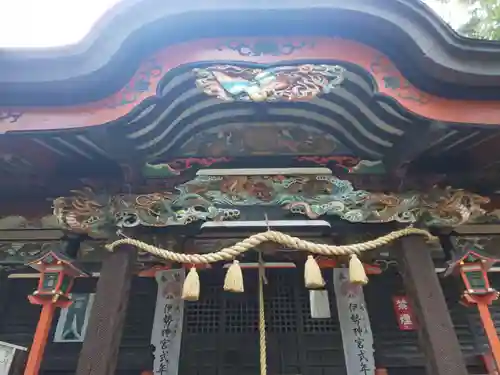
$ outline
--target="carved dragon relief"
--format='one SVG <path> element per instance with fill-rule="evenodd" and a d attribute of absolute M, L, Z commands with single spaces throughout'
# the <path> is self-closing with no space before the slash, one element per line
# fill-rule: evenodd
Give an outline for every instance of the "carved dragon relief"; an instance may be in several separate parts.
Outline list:
<path fill-rule="evenodd" d="M 187 224 L 199 220 L 227 220 L 236 219 L 240 216 L 239 206 L 280 206 L 292 213 L 304 215 L 312 219 L 326 215 L 339 217 L 350 222 L 376 223 L 393 221 L 405 223 L 412 223 L 420 220 L 430 226 L 454 226 L 469 222 L 478 222 L 485 213 L 481 206 L 489 201 L 487 198 L 461 190 L 434 188 L 426 193 L 383 194 L 354 189 L 350 182 L 328 175 L 312 176 L 200 176 L 177 187 L 177 193 L 163 192 L 141 195 L 123 194 L 112 196 L 93 192 L 90 188 L 73 192 L 74 196 L 58 198 L 54 202 L 54 214 L 62 227 L 75 232 L 93 234 L 114 231 L 119 227 L 150 226 L 162 227 Z M 234 209 L 221 208 L 234 205 Z"/>
<path fill-rule="evenodd" d="M 239 211 L 235 209 L 223 209 L 217 208 L 209 201 L 195 195 L 175 196 L 169 192 L 146 194 L 141 195 L 123 194 L 112 196 L 94 193 L 89 187 L 82 190 L 73 191 L 74 196 L 57 198 L 53 203 L 54 215 L 65 229 L 79 233 L 97 234 L 115 230 L 121 227 L 148 226 L 163 227 L 177 225 L 185 225 L 198 220 L 222 220 L 239 217 Z"/>

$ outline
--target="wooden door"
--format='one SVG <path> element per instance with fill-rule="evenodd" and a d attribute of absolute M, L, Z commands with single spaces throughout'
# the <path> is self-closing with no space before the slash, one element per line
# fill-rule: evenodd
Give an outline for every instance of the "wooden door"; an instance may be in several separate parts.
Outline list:
<path fill-rule="evenodd" d="M 180 374 L 187 375 L 259 375 L 259 354 L 257 272 L 253 270 L 244 270 L 245 294 L 230 294 L 222 291 L 223 273 L 208 271 L 201 274 L 202 296 L 200 301 L 187 303 L 181 353 Z M 301 270 L 274 270 L 268 270 L 268 284 L 265 289 L 267 333 L 268 375 L 292 375 L 305 374 L 310 375 L 345 374 L 343 350 L 334 297 L 331 281 L 328 285 L 332 315 L 331 319 L 311 319 L 309 307 L 309 295 L 303 284 L 303 275 Z M 328 280 L 332 280 L 331 272 L 325 276 Z"/>

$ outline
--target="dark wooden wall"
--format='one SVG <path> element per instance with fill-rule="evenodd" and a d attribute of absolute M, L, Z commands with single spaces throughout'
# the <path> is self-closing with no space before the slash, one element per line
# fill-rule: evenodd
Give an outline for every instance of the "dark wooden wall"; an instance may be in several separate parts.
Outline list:
<path fill-rule="evenodd" d="M 397 321 L 392 302 L 392 296 L 405 294 L 401 277 L 395 272 L 388 271 L 382 275 L 370 277 L 370 282 L 365 288 L 365 297 L 370 315 L 378 365 L 387 368 L 390 374 L 425 374 L 424 365 L 424 358 L 420 348 L 416 331 L 400 331 L 397 326 Z M 454 278 L 440 279 L 449 308 L 468 368 L 471 374 L 485 374 L 483 363 L 478 353 L 472 328 L 468 315 L 471 311 L 459 303 L 459 286 Z"/>
<path fill-rule="evenodd" d="M 241 295 L 221 293 L 223 274 L 213 271 L 202 272 L 202 299 L 196 303 L 188 303 L 186 308 L 180 374 L 185 375 L 258 375 L 258 345 L 256 272 L 245 271 L 245 293 Z M 331 271 L 326 273 L 333 317 L 327 320 L 310 319 L 308 292 L 304 289 L 302 270 L 273 270 L 269 277 L 269 285 L 266 289 L 268 334 L 268 374 L 288 375 L 305 374 L 310 375 L 345 374 L 342 344 L 333 291 Z M 394 272 L 372 277 L 364 290 L 375 338 L 376 360 L 379 366 L 388 368 L 390 375 L 424 374 L 423 357 L 420 351 L 416 332 L 399 331 L 392 305 L 391 295 L 405 294 L 399 276 Z M 118 375 L 139 375 L 141 370 L 152 368 L 152 359 L 149 345 L 156 298 L 156 281 L 151 278 L 135 278 L 119 358 Z M 0 285 L 0 340 L 23 346 L 30 346 L 40 309 L 28 303 L 26 296 L 35 289 L 36 279 L 16 279 Z M 468 309 L 458 304 L 458 287 L 451 278 L 443 282 L 453 320 L 471 373 L 485 373 L 479 355 L 484 345 L 481 329 L 473 309 Z M 74 373 L 80 344 L 50 342 L 43 365 L 43 375 L 69 375 Z M 95 280 L 78 279 L 74 292 L 94 292 Z M 500 309 L 496 305 L 492 308 L 500 324 Z"/>
<path fill-rule="evenodd" d="M 151 353 L 149 345 L 156 299 L 156 281 L 151 278 L 135 278 L 133 284 L 133 289 L 121 347 L 119 357 L 118 375 L 139 375 L 141 370 L 151 367 Z M 36 280 L 30 279 L 17 279 L 8 281 L 7 293 L 2 296 L 4 300 L 1 305 L 3 309 L 0 321 L 0 340 L 27 347 L 31 343 L 38 319 L 40 308 L 29 304 L 26 296 L 34 291 L 36 287 Z M 81 347 L 81 343 L 53 343 L 52 341 L 57 321 L 56 315 L 46 352 L 45 359 L 42 365 L 42 375 L 73 375 L 75 370 L 78 356 Z M 73 290 L 76 293 L 90 293 L 95 292 L 96 279 L 78 279 Z"/>

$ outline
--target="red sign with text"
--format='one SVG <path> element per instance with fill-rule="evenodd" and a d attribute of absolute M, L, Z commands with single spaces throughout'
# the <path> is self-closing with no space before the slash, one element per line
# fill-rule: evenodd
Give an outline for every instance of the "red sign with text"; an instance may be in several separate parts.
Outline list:
<path fill-rule="evenodd" d="M 396 316 L 398 324 L 400 330 L 415 330 L 417 327 L 417 325 L 414 314 L 412 310 L 408 300 L 406 296 L 393 296 L 393 303 Z"/>

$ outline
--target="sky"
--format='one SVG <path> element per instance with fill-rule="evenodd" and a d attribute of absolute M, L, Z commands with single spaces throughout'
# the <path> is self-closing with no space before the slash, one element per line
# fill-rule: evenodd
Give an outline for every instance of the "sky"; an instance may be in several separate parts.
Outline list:
<path fill-rule="evenodd" d="M 464 6 L 459 4 L 459 0 L 450 0 L 448 4 L 444 4 L 443 2 L 435 0 L 424 0 L 433 10 L 447 22 L 455 29 L 456 29 L 466 22 L 468 19 L 468 14 L 467 10 Z"/>
<path fill-rule="evenodd" d="M 6 48 L 11 47 L 17 48 L 36 47 L 53 47 L 74 44 L 81 40 L 90 30 L 95 21 L 103 15 L 106 10 L 117 4 L 120 0 L 0 0 L 0 13 L 2 17 L 0 24 L 0 47 Z"/>
<path fill-rule="evenodd" d="M 63 46 L 78 43 L 90 30 L 92 26 L 104 13 L 108 9 L 116 4 L 121 0 L 0 0 L 0 13 L 2 17 L 0 24 L 0 48 L 42 48 Z M 431 7 L 454 27 L 458 26 L 466 20 L 467 14 L 464 10 L 454 7 L 439 5 L 438 0 L 426 0 Z"/>

